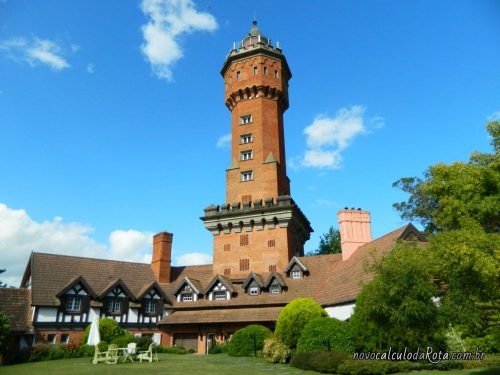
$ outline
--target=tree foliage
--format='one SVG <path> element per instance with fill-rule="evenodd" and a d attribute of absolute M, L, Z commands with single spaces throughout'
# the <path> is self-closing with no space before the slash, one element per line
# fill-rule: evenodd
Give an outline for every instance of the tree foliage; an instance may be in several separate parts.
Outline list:
<path fill-rule="evenodd" d="M 323 255 L 330 254 L 341 253 L 341 245 L 340 230 L 330 227 L 327 233 L 320 236 L 319 248 L 307 254 L 308 255 Z"/>
<path fill-rule="evenodd" d="M 99 318 L 99 329 L 100 337 L 101 341 L 106 341 L 104 342 L 110 343 L 116 338 L 126 335 L 127 331 L 121 328 L 116 320 L 109 318 Z M 91 325 L 88 325 L 85 330 L 85 332 L 82 338 L 82 343 L 86 344 L 90 330 Z"/>
<path fill-rule="evenodd" d="M 500 122 L 495 121 L 488 124 L 487 128 L 492 140 L 493 154 L 473 153 L 467 163 L 459 162 L 448 165 L 440 163 L 430 167 L 425 173 L 423 179 L 416 177 L 403 178 L 395 182 L 394 185 L 411 195 L 406 202 L 395 203 L 394 207 L 401 212 L 402 219 L 419 221 L 427 231 L 432 233 L 465 228 L 476 222 L 483 227 L 486 232 L 498 232 L 500 228 Z"/>
<path fill-rule="evenodd" d="M 327 314 L 323 308 L 315 301 L 309 298 L 296 298 L 286 305 L 280 313 L 277 320 L 275 334 L 280 340 L 292 350 L 296 348 L 300 336 L 305 325 L 312 319 L 320 317 L 326 317 Z"/>
<path fill-rule="evenodd" d="M 338 350 L 346 352 L 352 352 L 354 348 L 352 342 L 349 324 L 347 322 L 338 320 L 334 318 L 324 317 L 312 319 L 306 324 L 298 341 L 297 348 L 297 352 L 309 352 L 321 350 Z"/>
<path fill-rule="evenodd" d="M 256 351 L 262 351 L 264 344 L 264 340 L 273 335 L 269 328 L 261 325 L 254 324 L 245 327 L 235 332 L 227 348 L 228 354 L 232 356 L 250 356 L 254 355 Z"/>
<path fill-rule="evenodd" d="M 7 284 L 2 282 L 0 279 L 0 288 L 4 288 L 7 287 Z M 3 269 L 0 269 L 0 274 L 5 272 L 7 270 Z"/>
<path fill-rule="evenodd" d="M 432 272 L 427 261 L 426 249 L 419 248 L 410 244 L 399 244 L 390 254 L 373 266 L 376 275 L 370 283 L 364 286 L 356 301 L 355 311 L 350 321 L 352 334 L 357 349 L 370 350 L 378 350 L 390 347 L 398 349 L 408 348 L 415 349 L 420 346 L 436 345 L 438 340 L 434 333 L 439 332 L 438 306 L 433 302 L 433 298 L 436 294 L 436 287 L 432 280 Z"/>
<path fill-rule="evenodd" d="M 2 313 L 0 313 L 0 353 L 2 352 L 10 329 L 8 319 L 6 315 Z"/>

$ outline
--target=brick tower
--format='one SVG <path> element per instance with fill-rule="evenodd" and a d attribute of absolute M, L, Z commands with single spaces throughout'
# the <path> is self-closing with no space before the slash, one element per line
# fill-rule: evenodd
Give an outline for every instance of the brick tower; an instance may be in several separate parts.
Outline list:
<path fill-rule="evenodd" d="M 225 103 L 231 112 L 231 126 L 232 138 L 230 167 L 226 170 L 226 203 L 219 206 L 212 205 L 206 208 L 203 220 L 207 229 L 214 235 L 214 273 L 237 278 L 246 277 L 250 271 L 257 273 L 266 273 L 274 270 L 282 271 L 294 255 L 303 256 L 303 244 L 309 239 L 312 229 L 309 222 L 290 196 L 290 183 L 286 173 L 283 114 L 288 107 L 288 80 L 292 77 L 286 59 L 279 47 L 273 47 L 269 39 L 262 35 L 255 20 L 250 31 L 238 47 L 234 46 L 227 57 L 221 72 L 225 85 Z"/>

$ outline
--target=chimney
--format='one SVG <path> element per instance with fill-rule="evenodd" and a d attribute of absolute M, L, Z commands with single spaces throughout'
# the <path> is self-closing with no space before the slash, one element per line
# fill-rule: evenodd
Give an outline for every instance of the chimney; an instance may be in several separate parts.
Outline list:
<path fill-rule="evenodd" d="M 371 226 L 370 212 L 359 209 L 350 209 L 346 208 L 342 210 L 339 210 L 337 214 L 340 231 L 342 255 L 343 261 L 347 260 L 359 247 L 371 241 Z"/>
<path fill-rule="evenodd" d="M 171 261 L 171 250 L 172 246 L 173 234 L 166 232 L 161 232 L 153 236 L 153 252 L 151 264 L 152 269 L 158 282 L 163 283 L 170 283 Z"/>

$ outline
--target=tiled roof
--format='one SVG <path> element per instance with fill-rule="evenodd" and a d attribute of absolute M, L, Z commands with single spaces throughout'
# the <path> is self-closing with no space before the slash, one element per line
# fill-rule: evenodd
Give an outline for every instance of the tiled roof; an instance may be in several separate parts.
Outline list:
<path fill-rule="evenodd" d="M 156 280 L 149 264 L 126 262 L 70 256 L 33 252 L 31 258 L 31 267 L 32 304 L 43 306 L 59 306 L 59 300 L 56 296 L 70 281 L 76 277 L 82 276 L 91 288 L 97 293 L 102 292 L 120 278 L 133 295 L 138 295 L 145 284 L 150 284 Z"/>
<path fill-rule="evenodd" d="M 11 332 L 27 332 L 32 330 L 32 327 L 30 323 L 31 319 L 31 301 L 30 296 L 31 294 L 29 289 L 19 288 L 0 288 L 0 312 L 6 315 L 9 320 L 9 324 Z"/>
<path fill-rule="evenodd" d="M 209 310 L 203 309 L 183 311 L 175 311 L 162 320 L 162 324 L 170 325 L 195 323 L 193 324 L 208 323 L 223 323 L 252 322 L 275 322 L 283 306 L 279 307 L 243 308 L 221 309 L 213 309 Z"/>
<path fill-rule="evenodd" d="M 224 277 L 224 281 L 232 287 L 231 299 L 220 301 L 201 298 L 196 301 L 185 302 L 176 300 L 175 293 L 186 278 L 203 294 L 214 280 L 213 265 L 171 267 L 171 282 L 158 284 L 164 291 L 175 312 L 164 319 L 161 323 L 172 324 L 192 316 L 192 322 L 202 322 L 212 316 L 219 314 L 231 314 L 229 318 L 239 317 L 237 310 L 248 311 L 263 309 L 276 309 L 267 311 L 277 311 L 293 299 L 299 297 L 311 297 L 324 306 L 330 306 L 354 301 L 364 282 L 368 282 L 373 277 L 366 270 L 366 263 L 385 255 L 393 248 L 397 240 L 407 238 L 408 234 L 415 233 L 418 239 L 423 239 L 415 228 L 410 224 L 360 247 L 348 260 L 343 261 L 341 254 L 301 257 L 297 259 L 308 271 L 302 279 L 287 278 L 286 274 L 273 272 L 256 275 L 264 284 L 273 275 L 281 277 L 285 284 L 281 294 L 272 294 L 267 291 L 265 286 L 259 295 L 246 295 L 243 285 L 244 280 L 234 280 Z M 33 253 L 31 261 L 33 305 L 60 305 L 56 294 L 75 277 L 82 276 L 93 290 L 99 293 L 119 278 L 135 297 L 145 293 L 147 286 L 154 284 L 155 278 L 149 264 L 133 263 L 38 253 Z"/>

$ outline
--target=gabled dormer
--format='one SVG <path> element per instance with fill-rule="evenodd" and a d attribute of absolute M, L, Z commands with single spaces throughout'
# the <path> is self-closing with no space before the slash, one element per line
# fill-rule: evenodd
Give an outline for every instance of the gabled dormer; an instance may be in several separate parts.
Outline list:
<path fill-rule="evenodd" d="M 289 278 L 296 279 L 300 279 L 307 275 L 309 271 L 308 270 L 305 266 L 298 258 L 294 256 L 290 261 L 286 268 L 285 267 L 285 272 Z"/>
<path fill-rule="evenodd" d="M 90 298 L 96 299 L 97 297 L 95 293 L 82 276 L 78 276 L 69 281 L 56 296 L 60 301 L 60 311 L 63 311 L 68 314 L 80 314 L 88 311 L 90 304 Z"/>
<path fill-rule="evenodd" d="M 246 294 L 253 296 L 259 295 L 264 287 L 265 286 L 260 275 L 251 272 L 245 281 L 243 282 L 242 287 L 245 290 Z"/>
<path fill-rule="evenodd" d="M 399 236 L 398 240 L 405 241 L 410 241 L 427 242 L 427 240 L 424 234 L 417 229 L 413 224 L 409 223 L 404 229 L 400 236 Z"/>
<path fill-rule="evenodd" d="M 104 307 L 104 311 L 106 315 L 120 315 L 128 311 L 129 301 L 135 299 L 133 295 L 128 288 L 120 278 L 108 285 L 103 291 L 100 295 L 103 301 Z"/>
<path fill-rule="evenodd" d="M 164 305 L 168 302 L 168 298 L 158 283 L 156 281 L 144 286 L 139 293 L 137 297 L 137 301 L 139 301 L 141 305 L 141 312 L 145 315 L 156 316 L 160 315 L 163 316 L 164 309 Z"/>
<path fill-rule="evenodd" d="M 210 300 L 218 301 L 227 300 L 231 299 L 231 297 L 234 291 L 232 287 L 230 282 L 221 275 L 217 274 L 212 280 L 208 286 L 205 292 L 205 296 Z"/>
<path fill-rule="evenodd" d="M 176 297 L 177 302 L 194 302 L 198 300 L 201 293 L 201 285 L 200 281 L 195 279 L 191 279 L 186 276 L 178 285 L 174 290 L 174 294 Z"/>
<path fill-rule="evenodd" d="M 268 276 L 268 277 L 265 283 L 265 286 L 268 290 L 270 294 L 281 294 L 284 289 L 286 288 L 286 284 L 281 276 L 281 275 L 274 271 Z"/>

